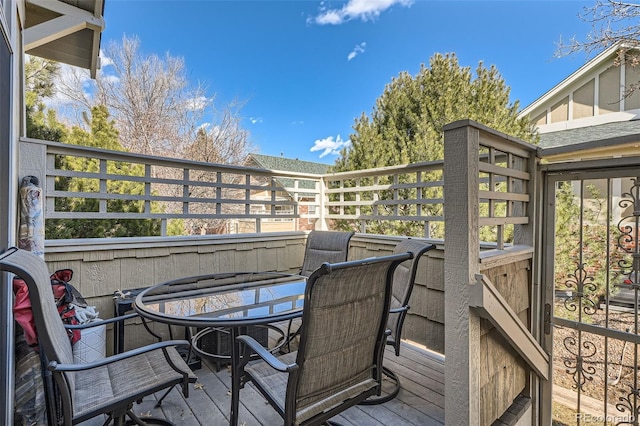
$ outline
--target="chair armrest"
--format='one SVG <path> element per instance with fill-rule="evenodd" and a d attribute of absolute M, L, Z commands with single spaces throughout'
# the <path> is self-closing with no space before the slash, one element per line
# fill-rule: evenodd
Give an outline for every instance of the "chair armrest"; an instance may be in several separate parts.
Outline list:
<path fill-rule="evenodd" d="M 47 366 L 48 371 L 83 371 L 106 365 L 142 354 L 151 351 L 177 345 L 189 345 L 189 342 L 185 340 L 171 340 L 169 341 L 159 342 L 108 357 L 87 363 L 79 364 L 61 364 L 55 361 L 51 361 Z"/>
<path fill-rule="evenodd" d="M 82 329 L 89 328 L 105 324 L 113 323 L 140 316 L 136 313 L 132 313 L 125 315 L 119 316 L 107 319 L 100 319 L 100 321 L 95 321 L 82 324 L 78 324 L 74 325 L 70 324 L 65 324 L 65 329 Z"/>
<path fill-rule="evenodd" d="M 406 306 L 404 306 L 390 309 L 389 312 L 391 314 L 404 312 L 408 311 L 410 308 L 408 305 Z"/>
<path fill-rule="evenodd" d="M 245 350 L 242 364 L 246 364 L 250 358 L 250 354 L 254 353 L 264 360 L 266 362 L 273 368 L 279 371 L 288 372 L 298 367 L 297 364 L 285 364 L 261 345 L 261 344 L 251 337 L 247 335 L 241 335 L 236 337 L 237 340 L 245 344 Z"/>

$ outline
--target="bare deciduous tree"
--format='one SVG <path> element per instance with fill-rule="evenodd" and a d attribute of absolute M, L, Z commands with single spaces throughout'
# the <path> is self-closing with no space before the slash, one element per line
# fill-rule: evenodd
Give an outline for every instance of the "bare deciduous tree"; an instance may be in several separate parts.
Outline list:
<path fill-rule="evenodd" d="M 221 107 L 214 102 L 214 98 L 207 96 L 205 87 L 201 85 L 193 86 L 188 80 L 183 59 L 170 56 L 145 55 L 141 52 L 139 39 L 124 37 L 120 43 L 112 42 L 105 48 L 103 58 L 103 69 L 98 73 L 93 90 L 86 90 L 87 78 L 78 72 L 70 74 L 61 84 L 61 90 L 71 102 L 73 114 L 79 122 L 85 111 L 96 105 L 107 105 L 120 136 L 120 144 L 130 152 L 180 158 L 210 163 L 231 164 L 241 164 L 252 149 L 248 131 L 242 128 L 240 111 L 243 104 L 237 101 Z M 188 219 L 183 222 L 187 232 L 209 232 L 224 227 L 225 220 L 202 220 Z M 236 175 L 210 176 L 196 168 L 189 172 L 191 181 L 214 182 L 221 184 L 230 184 L 239 179 Z M 216 188 L 194 184 L 188 195 L 192 200 L 216 198 Z M 154 168 L 152 174 L 163 179 L 179 181 L 183 178 L 182 169 Z M 184 189 L 181 185 L 159 185 L 151 189 L 169 197 L 182 197 Z M 190 213 L 205 214 L 214 213 L 205 202 L 200 205 L 195 200 L 190 208 Z M 231 199 L 239 197 L 237 191 L 224 187 L 221 196 Z M 162 207 L 165 212 L 181 210 L 181 205 L 167 203 Z M 242 204 L 233 207 L 237 209 L 243 208 Z"/>
<path fill-rule="evenodd" d="M 558 58 L 579 52 L 590 54 L 595 54 L 616 44 L 621 43 L 614 63 L 617 67 L 623 64 L 629 64 L 635 68 L 640 62 L 640 54 L 638 49 L 640 45 L 640 4 L 626 1 L 614 0 L 596 0 L 593 7 L 583 7 L 583 12 L 579 14 L 579 18 L 591 25 L 591 30 L 583 40 L 574 36 L 568 40 L 560 40 L 557 44 L 557 48 L 554 56 Z M 627 98 L 640 88 L 640 81 L 626 82 L 623 98 Z"/>
<path fill-rule="evenodd" d="M 110 43 L 104 52 L 110 60 L 114 71 L 112 75 L 102 75 L 97 80 L 96 102 L 107 105 L 117 123 L 123 145 L 131 151 L 147 154 L 180 154 L 193 138 L 199 121 L 206 105 L 204 92 L 201 87 L 192 88 L 186 78 L 183 58 L 176 58 L 167 54 L 162 58 L 156 55 L 143 56 L 140 51 L 140 43 L 138 39 L 124 37 L 121 43 Z"/>
<path fill-rule="evenodd" d="M 640 25 L 638 21 L 640 14 L 640 4 L 616 0 L 596 0 L 593 7 L 584 7 L 582 12 L 578 16 L 585 22 L 591 25 L 591 30 L 583 40 L 574 36 L 568 40 L 560 40 L 557 44 L 555 56 L 559 57 L 578 52 L 594 53 L 610 47 L 620 41 L 628 41 L 631 45 L 637 44 L 640 37 Z"/>
<path fill-rule="evenodd" d="M 248 132 L 240 127 L 240 103 L 236 102 L 224 107 L 214 106 L 213 97 L 206 96 L 206 88 L 202 85 L 191 85 L 186 74 L 184 60 L 167 54 L 163 57 L 142 54 L 139 40 L 135 37 L 125 37 L 119 42 L 112 42 L 106 46 L 103 56 L 103 68 L 96 78 L 94 90 L 86 90 L 87 79 L 79 72 L 70 73 L 61 83 L 61 90 L 70 101 L 77 117 L 82 117 L 82 112 L 96 105 L 106 105 L 115 121 L 123 147 L 132 152 L 186 158 L 203 161 L 237 164 L 242 161 L 250 149 Z M 208 122 L 205 134 L 215 135 L 209 144 L 198 143 L 203 127 L 204 120 Z M 219 154 L 214 157 L 210 155 L 212 149 Z M 205 152 L 197 152 L 200 147 Z"/>

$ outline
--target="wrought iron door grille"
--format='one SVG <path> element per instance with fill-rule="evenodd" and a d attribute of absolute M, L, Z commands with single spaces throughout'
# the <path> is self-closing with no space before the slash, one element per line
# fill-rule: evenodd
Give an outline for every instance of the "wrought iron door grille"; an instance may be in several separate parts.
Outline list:
<path fill-rule="evenodd" d="M 554 414 L 560 424 L 566 424 L 567 418 L 575 418 L 575 424 L 637 425 L 640 409 L 640 385 L 638 381 L 638 352 L 640 341 L 638 317 L 640 280 L 640 249 L 638 243 L 640 216 L 640 177 L 621 175 L 619 171 L 573 174 L 570 180 L 557 175 L 553 200 L 554 236 L 553 264 L 554 302 L 552 307 L 554 380 L 553 388 Z"/>

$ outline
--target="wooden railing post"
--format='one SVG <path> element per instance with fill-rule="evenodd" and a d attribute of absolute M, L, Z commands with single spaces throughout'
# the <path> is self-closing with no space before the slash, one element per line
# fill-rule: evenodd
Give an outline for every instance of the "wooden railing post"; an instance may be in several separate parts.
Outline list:
<path fill-rule="evenodd" d="M 326 184 L 325 176 L 318 181 L 317 185 L 319 185 L 318 206 L 318 213 L 319 217 L 315 227 L 316 230 L 327 230 L 329 229 L 327 217 L 327 208 L 326 203 L 327 199 Z"/>
<path fill-rule="evenodd" d="M 471 283 L 475 283 L 475 275 L 480 272 L 479 257 L 480 248 L 479 243 L 479 130 L 466 121 L 452 123 L 444 127 L 444 197 L 446 201 L 445 212 L 445 254 L 444 265 L 445 295 L 445 424 L 479 426 L 481 417 L 480 412 L 480 326 L 479 317 L 469 309 L 469 292 Z"/>

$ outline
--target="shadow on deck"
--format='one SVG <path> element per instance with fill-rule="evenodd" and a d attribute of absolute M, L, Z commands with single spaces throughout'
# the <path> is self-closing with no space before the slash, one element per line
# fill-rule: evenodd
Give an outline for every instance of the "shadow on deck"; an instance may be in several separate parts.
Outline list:
<path fill-rule="evenodd" d="M 399 395 L 393 400 L 381 405 L 353 407 L 333 419 L 344 426 L 355 425 L 363 426 L 390 425 L 415 425 L 424 426 L 444 424 L 444 358 L 439 354 L 434 353 L 408 343 L 403 343 L 400 357 L 396 357 L 391 348 L 387 348 L 384 363 L 400 377 L 401 387 Z M 198 382 L 191 386 L 189 399 L 184 399 L 181 392 L 177 389 L 172 390 L 158 410 L 154 408 L 154 400 L 147 398 L 140 404 L 134 407 L 134 411 L 142 417 L 148 416 L 163 417 L 178 425 L 193 426 L 202 425 L 211 426 L 228 424 L 228 416 L 230 405 L 230 372 L 224 368 L 217 372 L 213 366 L 203 361 L 201 369 L 194 371 L 198 376 Z M 239 424 L 243 426 L 270 426 L 282 424 L 282 420 L 250 384 L 241 393 Z M 80 424 L 84 426 L 101 425 L 104 419 L 98 418 Z"/>

